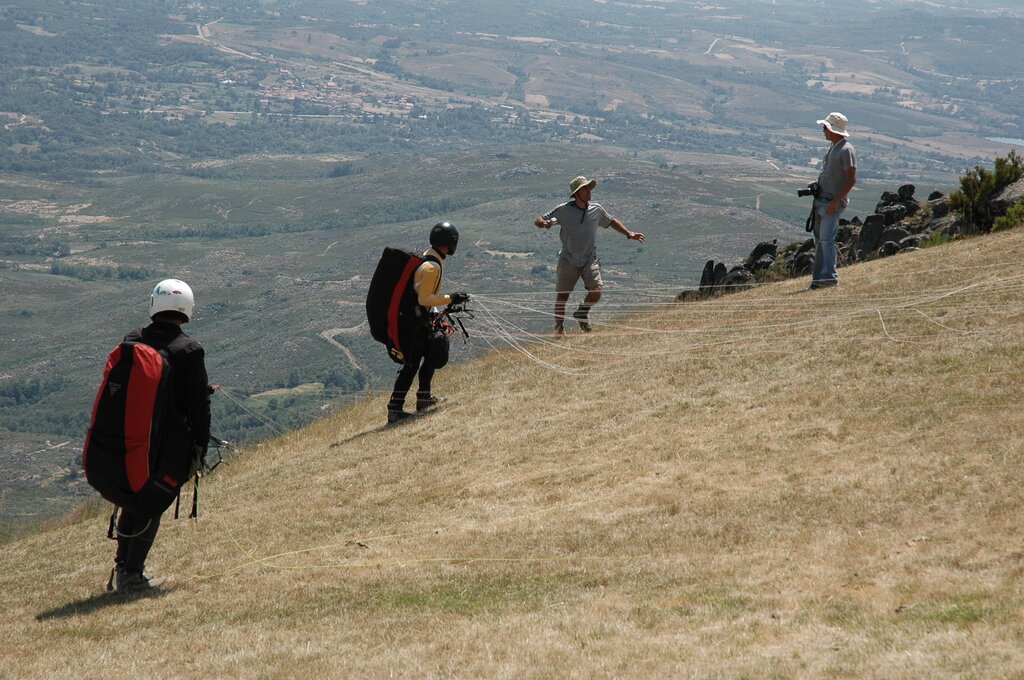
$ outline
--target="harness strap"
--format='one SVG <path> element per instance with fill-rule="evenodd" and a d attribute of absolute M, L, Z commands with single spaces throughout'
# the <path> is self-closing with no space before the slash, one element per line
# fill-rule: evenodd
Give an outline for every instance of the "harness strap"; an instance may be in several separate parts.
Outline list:
<path fill-rule="evenodd" d="M 108 539 L 116 540 L 115 530 L 116 520 L 119 508 L 115 505 L 112 513 L 110 519 L 107 535 Z"/>
<path fill-rule="evenodd" d="M 197 519 L 198 513 L 198 502 L 200 474 L 197 472 L 194 478 L 193 499 L 191 511 L 189 517 L 191 519 Z"/>

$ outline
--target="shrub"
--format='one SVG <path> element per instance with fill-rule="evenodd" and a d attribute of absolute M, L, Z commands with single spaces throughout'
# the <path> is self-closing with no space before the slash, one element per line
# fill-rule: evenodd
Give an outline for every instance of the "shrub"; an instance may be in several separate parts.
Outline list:
<path fill-rule="evenodd" d="M 919 241 L 919 248 L 928 248 L 938 246 L 949 242 L 953 239 L 939 231 L 935 231 Z"/>
<path fill-rule="evenodd" d="M 979 166 L 960 177 L 960 188 L 951 194 L 949 200 L 951 208 L 959 212 L 966 224 L 978 229 L 986 229 L 993 221 L 987 202 L 1001 190 L 1024 176 L 1024 163 L 1021 158 L 1015 151 L 1011 151 L 1006 158 L 997 156 L 993 172 Z"/>
<path fill-rule="evenodd" d="M 1012 206 L 1010 208 L 1005 215 L 996 218 L 993 227 L 993 231 L 1000 231 L 1010 229 L 1024 225 L 1024 198 Z"/>

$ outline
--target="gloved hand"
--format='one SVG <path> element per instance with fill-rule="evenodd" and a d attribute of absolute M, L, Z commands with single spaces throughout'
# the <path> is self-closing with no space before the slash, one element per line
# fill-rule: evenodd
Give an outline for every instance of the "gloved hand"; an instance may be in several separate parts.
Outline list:
<path fill-rule="evenodd" d="M 460 304 L 466 302 L 470 299 L 470 295 L 466 292 L 460 291 L 458 292 L 453 292 L 451 295 L 452 304 Z"/>

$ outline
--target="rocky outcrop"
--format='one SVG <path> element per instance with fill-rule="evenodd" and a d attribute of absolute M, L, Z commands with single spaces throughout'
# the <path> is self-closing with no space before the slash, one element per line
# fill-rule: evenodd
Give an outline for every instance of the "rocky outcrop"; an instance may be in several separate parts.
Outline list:
<path fill-rule="evenodd" d="M 876 213 L 868 216 L 865 220 L 858 236 L 858 252 L 860 259 L 866 259 L 868 255 L 878 247 L 882 233 L 886 225 L 885 218 L 881 215 Z"/>
<path fill-rule="evenodd" d="M 856 216 L 849 220 L 841 219 L 837 240 L 837 266 L 891 256 L 920 248 L 923 242 L 932 237 L 951 239 L 991 230 L 993 220 L 1007 213 L 1012 206 L 1024 201 L 1024 177 L 1002 190 L 983 205 L 983 213 L 989 217 L 986 224 L 969 226 L 951 209 L 948 196 L 940 192 L 932 192 L 924 202 L 914 199 L 916 188 L 913 184 L 902 185 L 895 191 L 883 191 L 873 213 L 862 220 Z M 777 240 L 758 243 L 743 262 L 730 268 L 723 262 L 707 261 L 699 288 L 678 294 L 676 299 L 682 301 L 746 289 L 758 283 L 808 275 L 812 270 L 815 245 L 813 238 L 780 246 Z"/>
<path fill-rule="evenodd" d="M 993 219 L 1005 215 L 1012 206 L 1024 199 L 1024 177 L 1022 179 L 1006 187 L 993 198 L 990 202 L 990 213 Z"/>
<path fill-rule="evenodd" d="M 724 262 L 718 262 L 709 259 L 705 264 L 699 285 L 696 290 L 686 291 L 676 299 L 698 299 L 751 288 L 756 281 L 755 273 L 742 264 L 736 265 L 729 269 Z M 755 252 L 765 244 L 759 244 Z M 767 253 L 762 258 L 771 257 Z"/>
<path fill-rule="evenodd" d="M 873 212 L 862 220 L 856 216 L 849 220 L 841 220 L 837 240 L 838 266 L 884 257 L 919 248 L 922 242 L 934 234 L 946 238 L 961 236 L 963 227 L 957 215 L 951 212 L 948 197 L 940 192 L 931 192 L 926 202 L 914 199 L 916 188 L 913 184 L 904 184 L 895 191 L 883 192 Z M 724 263 L 708 259 L 698 288 L 678 294 L 677 300 L 690 300 L 747 289 L 756 283 L 810 274 L 813 265 L 815 242 L 812 238 L 780 247 L 777 240 L 758 243 L 744 261 L 730 268 Z M 993 214 L 1003 214 L 1024 196 L 1024 179 L 1004 189 L 992 202 Z"/>

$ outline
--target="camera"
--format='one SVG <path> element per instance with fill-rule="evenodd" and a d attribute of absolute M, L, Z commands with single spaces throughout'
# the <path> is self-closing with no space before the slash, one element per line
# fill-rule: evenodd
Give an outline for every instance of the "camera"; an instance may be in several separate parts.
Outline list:
<path fill-rule="evenodd" d="M 819 194 L 819 186 L 817 182 L 813 182 L 805 189 L 800 189 L 796 192 L 799 197 L 812 196 L 816 198 Z"/>

